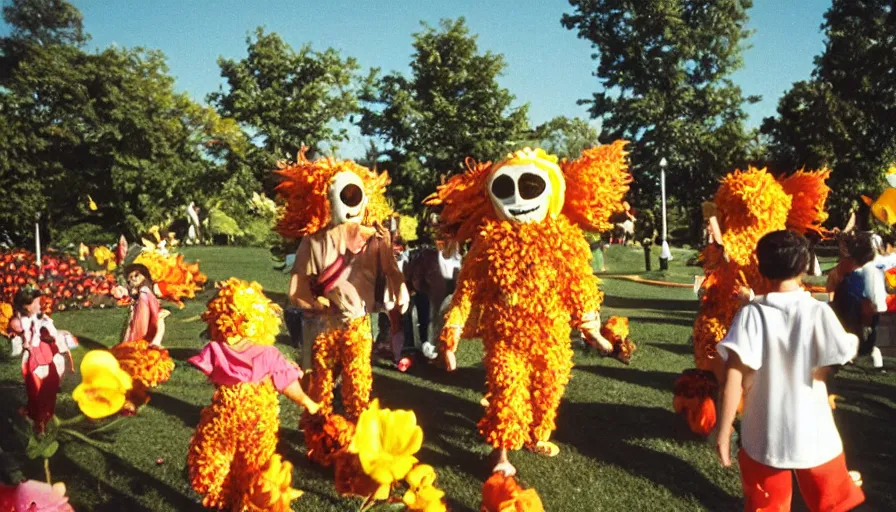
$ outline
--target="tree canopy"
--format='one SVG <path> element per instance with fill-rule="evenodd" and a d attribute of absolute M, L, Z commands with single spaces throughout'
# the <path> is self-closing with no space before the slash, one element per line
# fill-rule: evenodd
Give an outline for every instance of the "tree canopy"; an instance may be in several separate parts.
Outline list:
<path fill-rule="evenodd" d="M 204 146 L 214 140 L 240 145 L 240 134 L 233 131 L 235 124 L 221 119 L 213 110 L 196 104 L 185 94 L 176 94 L 161 52 L 111 47 L 94 54 L 81 50 L 81 22 L 80 14 L 64 1 L 17 1 L 4 9 L 4 18 L 13 28 L 10 36 L 0 40 L 4 73 L 0 79 L 0 165 L 0 223 L 8 227 L 14 239 L 30 238 L 31 226 L 38 214 L 52 235 L 79 224 L 92 224 L 111 232 L 124 232 L 133 236 L 150 225 L 163 221 L 197 194 L 199 180 L 215 165 Z M 94 200 L 97 210 L 88 207 L 88 196 Z M 46 16 L 33 10 L 50 9 Z M 37 25 L 35 20 L 46 20 L 48 25 Z"/>
<path fill-rule="evenodd" d="M 513 107 L 514 96 L 496 81 L 505 68 L 503 56 L 489 52 L 479 53 L 475 35 L 471 35 L 464 19 L 442 20 L 437 29 L 424 23 L 422 32 L 414 34 L 410 76 L 392 72 L 381 76 L 378 70 L 373 70 L 361 95 L 363 105 L 360 126 L 363 134 L 379 137 L 386 145 L 380 152 L 386 159 L 379 164 L 388 169 L 393 177 L 393 185 L 390 190 L 394 197 L 400 198 L 399 207 L 406 211 L 419 207 L 419 202 L 439 184 L 439 176 L 460 172 L 467 156 L 486 161 L 501 157 L 525 137 L 528 130 L 527 105 Z"/>
<path fill-rule="evenodd" d="M 357 62 L 352 58 L 344 59 L 332 48 L 319 53 L 306 44 L 296 51 L 276 33 L 267 33 L 260 27 L 247 40 L 248 57 L 238 60 L 219 58 L 218 63 L 228 89 L 210 93 L 208 99 L 222 116 L 236 119 L 252 138 L 254 145 L 250 150 L 250 164 L 255 177 L 266 179 L 278 160 L 293 159 L 303 145 L 308 146 L 312 153 L 319 151 L 321 142 L 347 140 L 347 128 L 339 125 L 358 109 L 357 94 Z"/>
<path fill-rule="evenodd" d="M 752 0 L 647 0 L 635 2 L 628 0 L 569 0 L 575 12 L 563 15 L 562 24 L 593 44 L 598 65 L 595 71 L 602 88 L 582 104 L 588 104 L 591 116 L 602 121 L 602 138 L 608 140 L 620 138 L 629 140 L 634 179 L 633 200 L 644 208 L 658 202 L 658 163 L 664 156 L 667 160 L 667 191 L 684 204 L 697 205 L 716 189 L 716 178 L 746 163 L 751 155 L 754 135 L 744 127 L 743 103 L 759 101 L 757 97 L 745 97 L 729 76 L 742 65 L 743 45 L 749 34 L 745 28 Z"/>
<path fill-rule="evenodd" d="M 829 202 L 833 221 L 841 225 L 859 200 L 859 194 L 875 195 L 883 184 L 883 172 L 896 161 L 896 73 L 896 7 L 891 0 L 834 0 L 821 27 L 826 37 L 825 51 L 815 59 L 815 67 L 811 79 L 796 83 L 779 101 L 776 117 L 765 118 L 761 130 L 769 141 L 769 154 L 776 167 L 783 169 L 826 166 L 833 169 L 829 184 L 833 189 L 853 192 L 832 195 Z"/>

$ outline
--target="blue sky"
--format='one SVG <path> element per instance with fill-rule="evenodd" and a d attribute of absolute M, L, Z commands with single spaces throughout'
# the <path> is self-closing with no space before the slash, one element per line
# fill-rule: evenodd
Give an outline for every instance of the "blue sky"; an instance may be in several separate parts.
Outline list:
<path fill-rule="evenodd" d="M 590 74 L 596 66 L 589 43 L 559 25 L 563 12 L 572 12 L 567 0 L 348 0 L 312 1 L 304 0 L 218 1 L 182 0 L 126 1 L 74 0 L 74 4 L 83 12 L 85 29 L 92 37 L 87 48 L 100 48 L 113 44 L 160 49 L 165 53 L 177 87 L 201 101 L 221 84 L 217 57 L 240 58 L 246 55 L 246 35 L 260 25 L 280 34 L 293 48 L 309 42 L 315 49 L 336 48 L 345 56 L 355 56 L 363 70 L 370 67 L 407 72 L 413 34 L 421 29 L 420 20 L 436 25 L 441 18 L 465 17 L 472 32 L 478 35 L 479 49 L 504 54 L 508 68 L 499 82 L 516 96 L 518 104 L 530 103 L 530 122 L 536 125 L 558 115 L 587 117 L 586 108 L 575 103 L 598 89 L 599 81 Z M 762 95 L 762 102 L 748 107 L 751 126 L 757 126 L 764 117 L 774 115 L 778 98 L 796 81 L 809 78 L 813 65 L 813 57 L 823 50 L 823 38 L 819 28 L 831 0 L 754 0 L 749 27 L 756 31 L 744 56 L 745 66 L 732 77 L 746 94 Z M 342 148 L 341 156 L 356 157 L 363 144 L 357 139 Z"/>

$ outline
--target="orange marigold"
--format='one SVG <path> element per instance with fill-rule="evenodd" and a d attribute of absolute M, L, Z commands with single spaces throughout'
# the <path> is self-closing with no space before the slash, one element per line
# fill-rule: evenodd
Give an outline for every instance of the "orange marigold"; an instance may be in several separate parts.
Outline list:
<path fill-rule="evenodd" d="M 234 277 L 217 284 L 218 293 L 208 304 L 202 318 L 209 325 L 209 335 L 212 340 L 232 344 L 248 339 L 257 344 L 272 345 L 278 333 L 282 311 L 280 307 L 265 296 L 262 287 L 256 282 L 247 282 Z"/>
<path fill-rule="evenodd" d="M 313 461 L 325 467 L 329 467 L 333 462 L 333 457 L 335 453 L 349 445 L 354 435 L 355 425 L 344 417 L 336 414 L 323 415 L 319 414 L 313 416 L 305 415 L 299 423 L 304 433 L 307 456 Z"/>
<path fill-rule="evenodd" d="M 313 234 L 330 224 L 330 204 L 328 192 L 331 179 L 339 172 L 348 171 L 359 176 L 364 184 L 365 192 L 369 198 L 364 223 L 369 225 L 377 221 L 381 222 L 390 216 L 392 212 L 385 197 L 385 187 L 391 182 L 386 172 L 379 174 L 350 160 L 339 161 L 331 157 L 310 161 L 305 156 L 308 148 L 304 147 L 298 152 L 296 163 L 280 162 L 276 172 L 282 179 L 275 189 L 281 200 L 285 202 L 283 213 L 277 224 L 276 229 L 282 236 L 289 238 L 299 238 Z"/>
<path fill-rule="evenodd" d="M 370 359 L 372 348 L 372 340 L 369 316 L 364 316 L 344 324 L 339 318 L 328 317 L 326 326 L 314 340 L 311 379 L 308 395 L 321 406 L 318 414 L 327 415 L 333 411 L 334 373 L 341 367 L 342 383 L 342 401 L 348 419 L 355 420 L 368 405 L 372 384 L 372 371 Z"/>
<path fill-rule="evenodd" d="M 198 262 L 191 264 L 185 263 L 181 254 L 166 255 L 150 250 L 143 250 L 134 261 L 147 267 L 151 275 L 153 281 L 158 287 L 161 298 L 175 302 L 179 307 L 183 307 L 182 299 L 195 297 L 196 292 L 201 291 L 208 278 L 200 271 Z"/>
<path fill-rule="evenodd" d="M 11 304 L 4 302 L 0 302 L 0 335 L 4 335 L 7 333 L 9 321 L 13 316 L 13 309 Z"/>
<path fill-rule="evenodd" d="M 111 352 L 119 362 L 121 368 L 130 375 L 135 383 L 139 382 L 146 388 L 154 388 L 168 381 L 170 378 L 175 365 L 167 349 L 159 346 L 154 346 L 143 340 L 138 340 L 121 343 L 112 348 Z"/>
<path fill-rule="evenodd" d="M 364 472 L 359 456 L 350 452 L 346 449 L 341 449 L 333 455 L 333 461 L 335 469 L 335 488 L 338 493 L 345 496 L 354 496 L 366 498 L 374 494 L 380 489 L 380 485 Z"/>
<path fill-rule="evenodd" d="M 203 505 L 210 508 L 237 508 L 274 455 L 278 439 L 279 423 L 279 403 L 278 394 L 269 377 L 259 383 L 244 383 L 217 387 L 211 405 L 202 410 L 199 424 L 191 440 L 188 452 L 188 466 L 192 488 L 202 497 Z"/>
<path fill-rule="evenodd" d="M 543 512 L 544 508 L 540 498 L 534 489 L 523 489 L 518 483 L 514 477 L 506 477 L 501 471 L 493 474 L 484 484 L 482 493 L 483 499 L 480 512 Z"/>

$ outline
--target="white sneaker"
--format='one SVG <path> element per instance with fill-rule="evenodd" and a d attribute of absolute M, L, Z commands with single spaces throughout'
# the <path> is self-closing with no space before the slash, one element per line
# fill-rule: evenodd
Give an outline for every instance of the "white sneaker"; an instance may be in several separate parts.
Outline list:
<path fill-rule="evenodd" d="M 872 364 L 875 369 L 883 368 L 883 360 L 881 351 L 878 347 L 874 347 L 871 352 Z"/>

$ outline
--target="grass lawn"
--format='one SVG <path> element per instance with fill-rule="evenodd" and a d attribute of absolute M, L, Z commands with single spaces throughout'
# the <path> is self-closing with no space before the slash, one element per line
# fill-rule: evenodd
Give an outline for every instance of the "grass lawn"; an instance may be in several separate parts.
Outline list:
<path fill-rule="evenodd" d="M 602 280 L 606 296 L 603 315 L 628 315 L 638 349 L 629 368 L 577 346 L 572 380 L 560 409 L 555 438 L 562 450 L 558 458 L 544 458 L 525 452 L 511 454 L 524 484 L 536 487 L 548 511 L 687 510 L 738 510 L 741 506 L 738 470 L 720 468 L 710 443 L 690 433 L 683 419 L 675 415 L 671 409 L 673 384 L 680 371 L 693 365 L 689 338 L 696 309 L 696 298 L 690 289 L 653 286 L 612 278 L 614 274 L 642 274 L 644 278 L 691 283 L 701 269 L 684 265 L 694 251 L 676 250 L 669 271 L 644 274 L 642 249 L 613 246 L 607 255 L 609 274 Z M 179 311 L 171 305 L 165 342 L 177 364 L 171 380 L 155 391 L 147 408 L 104 435 L 111 444 L 101 449 L 68 439 L 51 462 L 54 479 L 64 481 L 76 510 L 194 510 L 201 507 L 188 482 L 185 464 L 188 443 L 202 408 L 209 403 L 214 389 L 204 376 L 184 361 L 202 347 L 200 315 L 213 292 L 211 288 Z M 414 408 L 426 440 L 418 458 L 438 469 L 437 484 L 446 491 L 452 511 L 478 511 L 481 487 L 488 474 L 488 449 L 474 428 L 483 411 L 479 403 L 484 385 L 481 344 L 469 340 L 460 345 L 457 372 L 449 374 L 438 368 L 419 364 L 403 375 L 381 361 L 375 362 L 374 394 L 388 408 Z M 843 438 L 850 468 L 863 472 L 868 503 L 860 510 L 896 510 L 896 490 L 892 488 L 896 465 L 896 370 L 886 374 L 870 373 L 867 359 L 840 372 L 834 391 L 843 397 L 834 413 Z M 295 503 L 295 510 L 340 511 L 356 509 L 361 501 L 343 499 L 334 493 L 331 475 L 306 461 L 301 433 L 297 429 L 299 409 L 282 399 L 280 451 L 295 464 L 294 485 L 307 493 Z M 272 269 L 266 250 L 222 247 L 185 249 L 187 259 L 198 259 L 211 281 L 233 276 L 259 281 L 276 301 L 285 302 L 288 276 Z M 63 312 L 53 316 L 58 327 L 76 333 L 84 348 L 75 352 L 77 362 L 88 349 L 109 347 L 117 342 L 126 309 Z M 7 344 L 0 362 L 0 416 L 11 418 L 26 399 L 17 361 L 7 358 Z M 67 376 L 59 396 L 58 415 L 72 417 L 77 409 L 69 394 L 80 378 Z M 284 334 L 277 348 L 297 360 L 298 355 Z M 29 477 L 40 479 L 44 472 L 38 463 L 27 467 Z M 9 436 L 8 420 L 1 422 L 0 435 Z M 653 268 L 658 269 L 658 248 L 653 248 Z"/>

